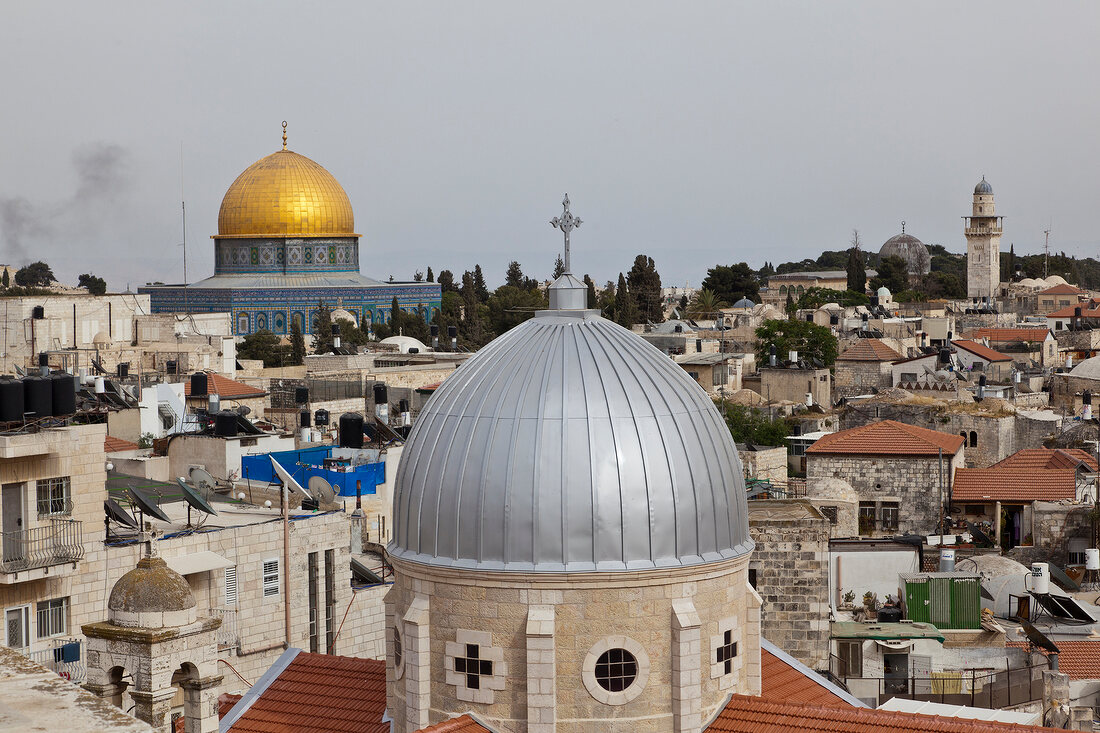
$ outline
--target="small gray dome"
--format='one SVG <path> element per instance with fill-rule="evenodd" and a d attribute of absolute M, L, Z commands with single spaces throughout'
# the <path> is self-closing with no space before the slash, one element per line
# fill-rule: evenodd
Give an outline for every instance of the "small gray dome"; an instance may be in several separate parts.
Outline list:
<path fill-rule="evenodd" d="M 733 308 L 744 309 L 752 309 L 756 304 L 752 301 L 746 297 L 737 301 L 733 306 Z"/>
<path fill-rule="evenodd" d="M 881 259 L 890 256 L 899 256 L 906 261 L 907 270 L 910 275 L 922 275 L 930 272 L 930 255 L 926 247 L 919 239 L 903 232 L 888 239 L 881 248 L 879 254 Z"/>
<path fill-rule="evenodd" d="M 990 184 L 986 181 L 984 175 L 982 179 L 975 187 L 974 194 L 993 195 L 993 190 Z"/>
<path fill-rule="evenodd" d="M 126 573 L 115 583 L 108 600 L 108 611 L 111 622 L 121 626 L 144 626 L 177 625 L 193 621 L 196 615 L 196 601 L 188 583 L 183 577 L 171 569 L 161 557 L 141 557 L 136 567 Z"/>
<path fill-rule="evenodd" d="M 633 333 L 592 313 L 544 311 L 488 344 L 448 378 L 426 404 L 406 442 L 395 485 L 392 555 L 436 566 L 534 572 L 609 571 L 686 566 L 738 557 L 751 551 L 742 468 L 730 432 L 707 394 L 673 361 Z"/>

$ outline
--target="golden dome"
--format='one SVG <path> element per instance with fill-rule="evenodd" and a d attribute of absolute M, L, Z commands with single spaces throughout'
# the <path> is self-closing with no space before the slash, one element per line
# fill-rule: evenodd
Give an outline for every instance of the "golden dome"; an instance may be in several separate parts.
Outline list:
<path fill-rule="evenodd" d="M 341 237 L 354 236 L 354 215 L 348 196 L 334 177 L 319 164 L 302 155 L 283 149 L 257 161 L 240 174 L 223 197 L 218 219 L 218 234 L 223 237 L 247 237 L 280 236 L 311 237 L 332 236 Z"/>

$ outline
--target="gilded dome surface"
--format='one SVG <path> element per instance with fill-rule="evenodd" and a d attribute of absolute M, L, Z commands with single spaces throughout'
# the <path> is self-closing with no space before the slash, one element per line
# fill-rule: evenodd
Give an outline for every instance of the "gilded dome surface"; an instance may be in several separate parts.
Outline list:
<path fill-rule="evenodd" d="M 492 341 L 447 378 L 423 409 L 408 438 L 396 477 L 391 555 L 435 566 L 528 572 L 623 571 L 687 566 L 738 557 L 751 551 L 742 467 L 729 431 L 710 397 L 673 360 L 628 330 L 589 311 L 544 311 Z"/>
<path fill-rule="evenodd" d="M 354 217 L 349 198 L 337 180 L 324 168 L 307 157 L 284 149 L 260 159 L 239 175 L 223 197 L 218 219 L 218 236 L 237 237 L 291 236 L 295 237 L 354 236 Z"/>

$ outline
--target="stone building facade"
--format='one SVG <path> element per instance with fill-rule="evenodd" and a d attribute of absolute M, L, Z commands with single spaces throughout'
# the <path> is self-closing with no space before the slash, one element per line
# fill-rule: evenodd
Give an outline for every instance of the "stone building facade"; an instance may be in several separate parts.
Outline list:
<path fill-rule="evenodd" d="M 768 500 L 749 501 L 749 527 L 756 546 L 750 566 L 750 578 L 762 600 L 760 616 L 761 632 L 768 639 L 812 669 L 825 670 L 829 668 L 829 554 L 830 522 L 811 502 L 803 500 L 774 501 Z"/>
<path fill-rule="evenodd" d="M 983 301 L 992 302 L 1000 293 L 1000 241 L 1002 234 L 1002 217 L 995 215 L 993 189 L 983 178 L 974 188 L 971 216 L 965 217 L 964 233 L 967 240 L 967 297 L 976 302 Z"/>
<path fill-rule="evenodd" d="M 828 368 L 817 369 L 792 366 L 788 368 L 760 368 L 761 381 L 760 386 L 761 395 L 769 402 L 787 401 L 801 404 L 807 402 L 807 394 L 814 403 L 829 408 L 832 404 L 832 377 Z"/>
<path fill-rule="evenodd" d="M 833 395 L 836 400 L 848 397 L 873 393 L 893 386 L 892 363 L 902 358 L 899 353 L 877 338 L 859 339 L 836 359 Z"/>

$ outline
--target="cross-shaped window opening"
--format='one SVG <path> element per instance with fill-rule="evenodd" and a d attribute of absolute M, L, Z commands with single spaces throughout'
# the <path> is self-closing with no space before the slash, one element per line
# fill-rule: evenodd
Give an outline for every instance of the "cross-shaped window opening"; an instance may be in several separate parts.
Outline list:
<path fill-rule="evenodd" d="M 480 689 L 480 677 L 491 677 L 493 673 L 493 661 L 480 659 L 479 644 L 465 644 L 466 656 L 454 658 L 454 671 L 466 676 L 466 688 L 474 690 Z"/>
<path fill-rule="evenodd" d="M 737 655 L 737 642 L 732 640 L 732 630 L 726 630 L 723 636 L 723 643 L 716 649 L 716 662 L 724 666 L 724 674 L 728 674 L 732 672 L 732 661 Z"/>

